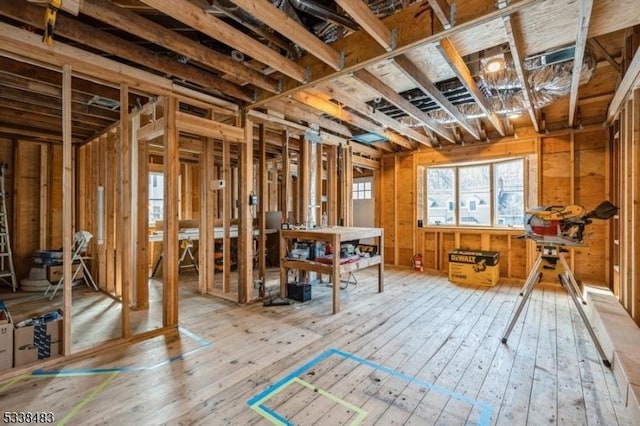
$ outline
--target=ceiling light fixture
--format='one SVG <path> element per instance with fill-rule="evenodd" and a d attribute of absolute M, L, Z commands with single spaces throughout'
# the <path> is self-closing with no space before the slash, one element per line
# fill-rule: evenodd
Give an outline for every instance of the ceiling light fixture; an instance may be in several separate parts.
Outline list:
<path fill-rule="evenodd" d="M 496 56 L 486 61 L 484 65 L 485 71 L 491 73 L 497 72 L 501 70 L 505 67 L 505 61 L 503 56 Z"/>

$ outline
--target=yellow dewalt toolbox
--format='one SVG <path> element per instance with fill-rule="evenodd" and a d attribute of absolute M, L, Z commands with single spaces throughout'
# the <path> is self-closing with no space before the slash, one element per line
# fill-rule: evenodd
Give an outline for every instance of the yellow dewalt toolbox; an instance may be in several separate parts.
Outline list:
<path fill-rule="evenodd" d="M 458 284 L 467 284 L 493 286 L 497 284 L 500 276 L 499 253 L 492 251 L 480 251 L 454 250 L 449 252 L 448 256 L 449 264 L 449 281 Z"/>

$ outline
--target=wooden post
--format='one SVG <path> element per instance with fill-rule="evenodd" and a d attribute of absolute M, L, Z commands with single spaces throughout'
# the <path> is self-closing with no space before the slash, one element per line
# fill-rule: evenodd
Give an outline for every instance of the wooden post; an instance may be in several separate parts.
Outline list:
<path fill-rule="evenodd" d="M 282 132 L 283 143 L 282 154 L 282 200 L 281 209 L 283 213 L 283 217 L 284 221 L 287 221 L 291 204 L 291 184 L 289 150 L 289 135 L 287 129 Z"/>
<path fill-rule="evenodd" d="M 214 140 L 206 138 L 202 141 L 204 142 L 203 151 L 200 156 L 200 171 L 201 175 L 200 192 L 200 208 L 199 233 L 200 237 L 199 246 L 199 291 L 202 295 L 213 290 L 215 262 L 214 257 L 214 199 L 216 195 L 213 190 L 212 186 L 214 178 Z"/>
<path fill-rule="evenodd" d="M 230 228 L 230 223 L 232 212 L 231 163 L 230 143 L 223 141 L 223 161 L 222 174 L 225 185 L 222 204 L 223 222 L 223 230 L 224 234 L 223 241 L 223 293 L 229 293 L 231 289 L 230 284 L 231 249 Z"/>
<path fill-rule="evenodd" d="M 130 336 L 130 318 L 129 314 L 131 294 L 131 284 L 135 278 L 133 264 L 131 207 L 132 199 L 131 176 L 131 132 L 129 120 L 128 89 L 127 83 L 121 83 L 120 92 L 120 127 L 119 190 L 120 199 L 118 217 L 119 224 L 118 247 L 120 254 L 120 268 L 122 291 L 122 337 L 126 338 Z"/>
<path fill-rule="evenodd" d="M 322 217 L 324 211 L 325 213 L 325 207 L 323 207 L 323 164 L 323 147 L 322 143 L 317 143 L 316 148 L 316 193 L 316 199 L 312 201 L 316 205 L 320 207 L 316 210 L 316 225 L 321 225 Z"/>
<path fill-rule="evenodd" d="M 148 141 L 137 141 L 137 207 L 136 211 L 137 215 L 136 221 L 137 225 L 136 242 L 136 272 L 135 309 L 148 309 L 149 305 L 149 267 L 148 263 L 149 231 L 149 205 L 148 201 L 149 197 L 148 191 L 149 181 L 149 164 Z"/>
<path fill-rule="evenodd" d="M 328 146 L 327 159 L 327 207 L 328 221 L 329 225 L 336 225 L 338 222 L 338 169 L 337 146 Z"/>
<path fill-rule="evenodd" d="M 244 129 L 245 133 L 245 143 L 240 147 L 241 159 L 239 167 L 240 167 L 241 184 L 239 186 L 239 211 L 240 215 L 239 219 L 238 252 L 238 303 L 247 303 L 252 294 L 253 268 L 252 269 L 253 230 L 252 219 L 248 203 L 249 189 L 253 182 L 253 123 L 245 117 Z"/>
<path fill-rule="evenodd" d="M 106 180 L 105 191 L 105 250 L 106 272 L 106 288 L 108 293 L 117 296 L 117 291 L 115 275 L 115 258 L 114 254 L 115 248 L 114 227 L 115 219 L 114 214 L 115 210 L 116 194 L 115 177 L 113 172 L 113 168 L 117 163 L 115 151 L 116 143 L 114 132 L 110 132 L 107 136 L 106 141 L 105 182 Z"/>
<path fill-rule="evenodd" d="M 166 101 L 165 109 L 166 127 L 164 138 L 164 183 L 165 187 L 164 200 L 164 229 L 163 290 L 163 326 L 175 326 L 178 322 L 178 281 L 179 241 L 178 237 L 179 219 L 179 209 L 178 202 L 179 192 L 178 181 L 180 168 L 178 146 L 178 131 L 176 125 L 177 98 L 169 97 Z"/>
<path fill-rule="evenodd" d="M 300 221 L 305 224 L 309 223 L 310 206 L 311 202 L 309 194 L 310 186 L 310 141 L 305 137 L 301 135 L 300 142 L 300 152 L 297 170 L 297 173 L 299 185 L 299 199 L 300 201 L 298 207 Z"/>
<path fill-rule="evenodd" d="M 260 184 L 258 197 L 260 205 L 259 220 L 259 229 L 258 252 L 259 277 L 263 280 L 266 275 L 266 211 L 268 207 L 267 170 L 267 164 L 266 153 L 267 149 L 266 134 L 266 128 L 262 122 L 259 126 L 259 184 Z M 265 298 L 265 290 L 264 285 L 259 288 L 259 298 Z"/>
<path fill-rule="evenodd" d="M 72 264 L 73 238 L 72 220 L 73 204 L 73 174 L 72 153 L 73 149 L 72 142 L 72 112 L 71 108 L 72 96 L 72 66 L 66 63 L 63 67 L 62 95 L 63 93 L 62 106 L 63 159 L 62 181 L 63 185 L 63 278 L 64 296 L 63 309 L 64 313 L 63 324 L 64 329 L 63 336 L 63 354 L 68 356 L 71 352 L 72 312 Z"/>
<path fill-rule="evenodd" d="M 39 228 L 40 232 L 40 248 L 45 250 L 48 246 L 48 229 L 49 195 L 49 144 L 41 144 L 40 147 L 40 224 Z"/>

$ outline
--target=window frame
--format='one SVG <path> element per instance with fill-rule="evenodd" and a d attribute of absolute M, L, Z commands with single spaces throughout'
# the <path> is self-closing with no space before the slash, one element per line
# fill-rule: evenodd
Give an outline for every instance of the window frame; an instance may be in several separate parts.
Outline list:
<path fill-rule="evenodd" d="M 452 169 L 455 181 L 454 194 L 454 200 L 447 203 L 447 211 L 451 212 L 452 204 L 454 222 L 429 224 L 429 207 L 425 202 L 417 207 L 418 216 L 427 226 L 442 227 L 469 228 L 514 229 L 524 229 L 523 224 L 501 224 L 498 215 L 498 200 L 496 195 L 499 183 L 495 173 L 496 165 L 519 161 L 521 165 L 522 186 L 522 217 L 524 217 L 525 208 L 528 191 L 528 180 L 527 167 L 528 159 L 524 156 L 495 159 L 472 162 L 456 163 L 433 165 L 417 165 L 423 172 L 418 174 L 418 181 L 417 190 L 422 191 L 421 198 L 425 200 L 430 200 L 428 177 L 429 170 L 438 169 Z M 488 210 L 489 224 L 484 224 L 469 222 L 462 222 L 461 202 L 460 169 L 476 166 L 489 166 L 489 176 Z M 475 201 L 468 201 L 467 211 L 477 211 L 480 204 L 485 204 Z M 471 208 L 473 202 L 476 206 L 475 210 Z"/>

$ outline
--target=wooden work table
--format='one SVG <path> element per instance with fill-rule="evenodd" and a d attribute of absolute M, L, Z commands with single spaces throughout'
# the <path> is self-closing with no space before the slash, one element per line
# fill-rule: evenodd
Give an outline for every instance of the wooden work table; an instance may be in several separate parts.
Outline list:
<path fill-rule="evenodd" d="M 378 265 L 378 291 L 382 292 L 384 287 L 383 228 L 366 228 L 333 226 L 326 228 L 317 228 L 306 230 L 280 230 L 280 293 L 282 298 L 286 293 L 288 277 L 287 269 L 296 269 L 330 275 L 333 286 L 333 314 L 338 313 L 340 309 L 340 275 L 368 267 Z M 321 241 L 333 245 L 333 264 L 326 264 L 310 260 L 292 259 L 287 257 L 288 241 L 292 239 L 311 241 Z M 378 249 L 378 254 L 370 257 L 362 257 L 355 262 L 340 264 L 340 247 L 342 242 L 368 238 L 375 238 Z"/>

